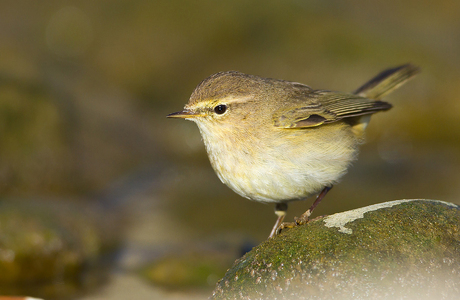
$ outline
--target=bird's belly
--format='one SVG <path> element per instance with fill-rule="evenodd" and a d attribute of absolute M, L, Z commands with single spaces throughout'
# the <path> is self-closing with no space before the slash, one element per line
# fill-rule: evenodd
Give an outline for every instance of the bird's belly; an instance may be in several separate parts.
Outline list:
<path fill-rule="evenodd" d="M 264 164 L 247 166 L 240 161 L 236 170 L 232 172 L 217 172 L 220 179 L 237 193 L 244 197 L 257 201 L 266 202 L 280 202 L 304 199 L 320 191 L 324 186 L 332 184 L 336 182 L 346 169 L 345 167 L 339 167 L 340 171 L 337 173 L 337 166 L 332 167 L 326 167 L 324 163 L 320 166 L 321 170 L 317 167 L 310 164 L 300 164 L 293 168 L 287 168 L 280 166 L 280 162 L 273 163 L 267 162 Z M 225 170 L 226 166 L 221 166 L 219 170 Z M 234 169 L 232 165 L 230 168 Z"/>
<path fill-rule="evenodd" d="M 302 178 L 295 178 L 282 170 L 274 170 L 270 168 L 265 168 L 261 167 L 239 172 L 233 176 L 219 174 L 219 178 L 233 190 L 240 195 L 249 199 L 262 202 L 282 202 L 302 199 L 306 198 L 322 189 L 325 186 L 317 180 L 312 180 L 306 176 Z"/>
<path fill-rule="evenodd" d="M 243 143 L 223 143 L 224 139 L 210 141 L 205 138 L 206 147 L 212 166 L 223 183 L 227 185 L 238 194 L 249 199 L 262 202 L 284 202 L 303 199 L 321 191 L 325 186 L 334 184 L 345 174 L 348 167 L 356 156 L 358 143 L 349 129 L 342 124 L 333 125 L 336 130 L 329 131 L 327 136 L 316 131 L 316 135 L 311 135 L 306 131 L 282 131 L 293 133 L 289 135 L 285 134 L 280 138 L 261 142 L 254 139 L 245 144 L 252 143 L 250 148 L 236 146 Z M 295 141 L 296 147 L 292 146 Z"/>
<path fill-rule="evenodd" d="M 354 151 L 334 151 L 327 153 L 310 153 L 310 155 L 290 153 L 284 153 L 280 156 L 278 151 L 268 151 L 254 156 L 243 153 L 218 161 L 214 167 L 221 181 L 242 196 L 256 201 L 267 202 L 282 202 L 303 199 L 319 192 L 326 186 L 334 184 L 346 173 L 347 168 L 355 155 Z"/>

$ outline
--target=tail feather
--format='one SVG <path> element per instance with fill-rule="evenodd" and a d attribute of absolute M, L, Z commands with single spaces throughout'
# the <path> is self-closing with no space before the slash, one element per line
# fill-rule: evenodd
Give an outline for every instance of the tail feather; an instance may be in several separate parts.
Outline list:
<path fill-rule="evenodd" d="M 418 73 L 421 72 L 419 68 L 411 64 L 407 64 L 401 66 L 383 71 L 355 91 L 354 94 L 370 99 L 379 101 L 381 99 L 386 95 L 403 84 Z M 370 120 L 370 115 L 366 115 L 348 120 L 356 137 L 363 142 L 364 132 Z M 389 104 L 385 102 L 384 103 Z"/>
<path fill-rule="evenodd" d="M 386 70 L 382 72 L 359 88 L 354 92 L 354 94 L 371 99 L 377 100 L 381 99 L 386 95 L 403 84 L 418 73 L 420 72 L 420 68 L 411 64 L 407 64 L 401 66 Z"/>

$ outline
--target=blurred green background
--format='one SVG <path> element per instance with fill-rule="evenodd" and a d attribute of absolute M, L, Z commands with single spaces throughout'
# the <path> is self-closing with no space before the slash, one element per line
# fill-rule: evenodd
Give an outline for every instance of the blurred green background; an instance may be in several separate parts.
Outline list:
<path fill-rule="evenodd" d="M 315 211 L 315 215 L 329 214 L 389 200 L 412 198 L 437 199 L 459 203 L 460 133 L 460 2 L 451 0 L 429 1 L 412 0 L 368 1 L 307 0 L 273 1 L 187 1 L 179 0 L 157 1 L 138 0 L 92 1 L 2 1 L 0 5 L 0 201 L 41 203 L 43 198 L 56 203 L 70 202 L 87 207 L 97 206 L 99 221 L 116 211 L 104 225 L 101 238 L 107 238 L 106 232 L 117 233 L 122 219 L 124 229 L 118 238 L 123 255 L 114 262 L 123 272 L 109 274 L 107 284 L 85 296 L 89 299 L 115 299 L 132 288 L 140 298 L 154 296 L 175 298 L 209 295 L 209 290 L 192 291 L 178 287 L 165 289 L 126 273 L 168 253 L 182 255 L 190 249 L 203 252 L 257 244 L 266 238 L 275 220 L 272 206 L 251 202 L 238 196 L 221 183 L 210 167 L 196 125 L 190 122 L 165 119 L 167 114 L 181 109 L 196 85 L 203 79 L 216 72 L 228 70 L 301 82 L 317 88 L 351 92 L 383 69 L 410 62 L 422 68 L 422 73 L 385 99 L 394 105 L 393 110 L 373 116 L 359 159 Z M 290 205 L 287 221 L 307 210 L 311 200 Z M 211 289 L 217 278 L 208 279 Z M 0 231 L 0 238 L 8 235 L 8 231 Z"/>

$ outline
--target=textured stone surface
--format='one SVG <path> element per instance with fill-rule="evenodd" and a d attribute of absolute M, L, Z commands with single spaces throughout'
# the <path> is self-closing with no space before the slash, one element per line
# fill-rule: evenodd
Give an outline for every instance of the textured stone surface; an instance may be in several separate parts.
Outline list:
<path fill-rule="evenodd" d="M 444 299 L 452 299 L 460 296 L 460 207 L 452 203 L 430 200 L 399 200 L 370 206 L 316 219 L 303 226 L 290 229 L 256 247 L 236 262 L 219 283 L 213 293 L 212 299 Z"/>

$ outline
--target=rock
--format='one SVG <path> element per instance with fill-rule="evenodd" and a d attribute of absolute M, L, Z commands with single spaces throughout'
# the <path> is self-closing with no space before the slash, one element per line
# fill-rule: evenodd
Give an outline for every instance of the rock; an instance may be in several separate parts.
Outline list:
<path fill-rule="evenodd" d="M 217 285 L 210 299 L 452 299 L 460 297 L 460 206 L 450 203 L 431 200 L 401 200 L 383 203 L 315 219 L 305 225 L 286 230 L 277 236 L 260 244 L 234 263 Z"/>
<path fill-rule="evenodd" d="M 202 251 L 200 252 L 188 252 L 182 255 L 172 255 L 163 257 L 148 265 L 144 269 L 142 273 L 143 278 L 155 285 L 178 290 L 202 288 L 211 288 L 216 284 L 217 280 L 223 276 L 226 270 L 235 257 L 230 261 L 227 255 L 209 251 Z"/>
<path fill-rule="evenodd" d="M 114 251 L 118 243 L 115 237 L 105 227 L 106 220 L 90 207 L 68 201 L 46 201 L 42 199 L 21 200 L 17 199 L 1 199 L 0 204 L 0 295 L 30 295 L 46 299 L 69 299 L 101 285 L 106 279 Z M 120 234 L 112 225 L 113 231 Z"/>
<path fill-rule="evenodd" d="M 149 263 L 143 263 L 139 273 L 144 281 L 148 282 L 157 287 L 160 287 L 172 291 L 194 291 L 198 290 L 211 292 L 219 279 L 223 277 L 231 264 L 254 246 L 252 242 L 247 239 L 241 238 L 241 235 L 222 234 L 218 237 L 212 237 L 209 241 L 201 240 L 196 240 L 188 243 L 187 247 L 181 247 L 173 246 L 168 248 L 165 253 L 158 255 Z"/>

